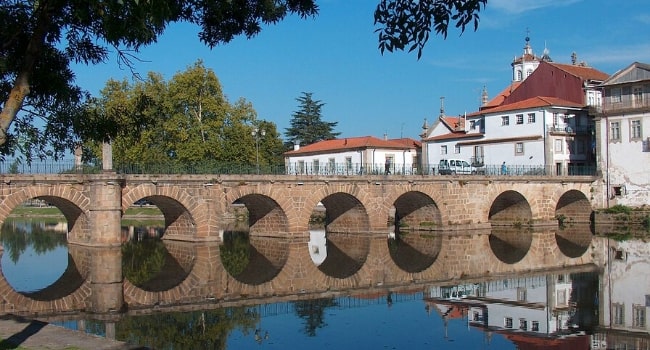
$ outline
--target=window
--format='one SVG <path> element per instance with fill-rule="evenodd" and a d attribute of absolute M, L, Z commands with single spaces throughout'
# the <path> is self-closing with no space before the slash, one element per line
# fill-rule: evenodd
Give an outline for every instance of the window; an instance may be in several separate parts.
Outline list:
<path fill-rule="evenodd" d="M 566 295 L 566 290 L 557 290 L 556 297 L 556 305 L 559 306 L 565 305 L 567 304 Z"/>
<path fill-rule="evenodd" d="M 530 123 L 534 123 L 536 122 L 536 118 L 535 113 L 530 113 L 528 114 L 528 118 L 527 122 Z"/>
<path fill-rule="evenodd" d="M 461 150 L 461 146 L 459 145 L 455 145 L 455 152 L 456 154 L 460 154 Z"/>
<path fill-rule="evenodd" d="M 513 326 L 513 321 L 511 317 L 506 317 L 504 321 L 504 324 L 505 328 L 512 328 Z"/>
<path fill-rule="evenodd" d="M 622 100 L 621 93 L 621 89 L 619 88 L 613 88 L 611 91 L 611 99 L 612 103 L 620 103 Z"/>
<path fill-rule="evenodd" d="M 345 161 L 346 165 L 346 169 L 349 171 L 353 170 L 352 169 L 352 157 L 346 157 Z"/>
<path fill-rule="evenodd" d="M 516 117 L 516 124 L 523 124 L 524 117 L 523 114 L 517 114 Z"/>
<path fill-rule="evenodd" d="M 314 159 L 312 165 L 313 169 L 313 173 L 315 174 L 319 174 L 319 161 L 318 159 Z"/>
<path fill-rule="evenodd" d="M 305 173 L 305 164 L 304 160 L 300 160 L 299 162 L 298 160 L 298 170 L 297 168 L 298 173 L 303 174 Z"/>
<path fill-rule="evenodd" d="M 470 123 L 470 130 L 475 130 L 477 125 L 477 122 L 475 120 L 471 120 Z"/>
<path fill-rule="evenodd" d="M 442 155 L 446 155 L 447 153 L 447 147 L 446 145 L 442 145 L 440 149 L 440 154 Z"/>
<path fill-rule="evenodd" d="M 523 155 L 524 153 L 524 144 L 522 142 L 518 142 L 516 143 L 515 144 L 515 155 Z"/>
<path fill-rule="evenodd" d="M 555 153 L 562 153 L 563 151 L 563 140 L 561 139 L 555 139 L 554 146 Z"/>
<path fill-rule="evenodd" d="M 329 158 L 328 161 L 328 170 L 330 174 L 334 174 L 335 172 L 335 158 Z"/>
<path fill-rule="evenodd" d="M 619 303 L 614 303 L 613 306 L 613 324 L 619 326 L 624 325 L 624 305 Z"/>
<path fill-rule="evenodd" d="M 522 75 L 522 71 L 518 70 L 517 71 L 517 81 L 521 81 L 523 77 Z"/>
<path fill-rule="evenodd" d="M 645 306 L 643 305 L 633 305 L 633 327 L 640 328 L 645 328 L 646 320 L 646 313 Z"/>
<path fill-rule="evenodd" d="M 554 127 L 558 127 L 559 123 L 559 114 L 557 113 L 553 113 L 553 123 Z"/>
<path fill-rule="evenodd" d="M 630 123 L 630 138 L 633 142 L 635 140 L 639 140 L 642 138 L 641 125 L 641 120 L 631 120 Z"/>
<path fill-rule="evenodd" d="M 527 320 L 522 318 L 523 319 L 519 319 L 519 329 L 522 330 L 527 330 L 528 328 Z"/>
<path fill-rule="evenodd" d="M 610 122 L 610 142 L 616 142 L 620 141 L 621 137 L 620 132 L 620 122 Z"/>
<path fill-rule="evenodd" d="M 532 325 L 531 330 L 534 331 L 538 332 L 539 330 L 539 322 L 537 321 L 532 321 Z"/>
<path fill-rule="evenodd" d="M 502 126 L 505 126 L 509 125 L 509 116 L 502 116 Z"/>
<path fill-rule="evenodd" d="M 641 87 L 633 87 L 633 102 L 635 107 L 642 107 L 643 105 L 643 88 Z"/>
<path fill-rule="evenodd" d="M 524 287 L 518 287 L 517 290 L 517 301 L 519 301 L 523 302 L 527 301 L 527 289 Z"/>

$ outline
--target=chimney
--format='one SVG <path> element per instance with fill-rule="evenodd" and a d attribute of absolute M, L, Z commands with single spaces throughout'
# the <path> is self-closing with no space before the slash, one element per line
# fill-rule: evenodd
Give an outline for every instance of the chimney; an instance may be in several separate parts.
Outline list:
<path fill-rule="evenodd" d="M 296 151 L 300 149 L 300 141 L 298 140 L 294 140 L 293 143 L 294 145 L 293 150 Z"/>

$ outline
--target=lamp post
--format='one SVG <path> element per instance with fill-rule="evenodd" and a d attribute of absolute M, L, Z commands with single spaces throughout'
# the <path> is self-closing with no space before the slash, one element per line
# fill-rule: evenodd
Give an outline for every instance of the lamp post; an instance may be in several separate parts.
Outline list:
<path fill-rule="evenodd" d="M 256 169 L 258 175 L 260 173 L 259 160 L 259 138 L 265 136 L 265 131 L 266 130 L 255 127 L 251 133 L 254 138 L 255 138 L 256 150 Z"/>

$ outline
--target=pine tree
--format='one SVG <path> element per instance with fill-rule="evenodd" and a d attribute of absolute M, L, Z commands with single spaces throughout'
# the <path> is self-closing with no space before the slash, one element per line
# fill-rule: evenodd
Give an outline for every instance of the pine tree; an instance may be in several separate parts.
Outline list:
<path fill-rule="evenodd" d="M 287 128 L 285 134 L 286 140 L 285 145 L 290 150 L 293 146 L 294 142 L 298 142 L 303 145 L 311 144 L 320 141 L 334 139 L 341 133 L 332 131 L 339 122 L 326 122 L 322 120 L 321 109 L 325 104 L 319 100 L 312 100 L 313 93 L 309 92 L 302 92 L 302 96 L 295 99 L 299 102 L 299 110 L 292 113 L 291 127 Z"/>

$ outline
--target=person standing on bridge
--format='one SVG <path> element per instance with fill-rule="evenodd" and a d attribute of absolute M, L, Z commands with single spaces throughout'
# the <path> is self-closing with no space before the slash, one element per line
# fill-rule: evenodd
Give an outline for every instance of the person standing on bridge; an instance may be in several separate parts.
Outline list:
<path fill-rule="evenodd" d="M 501 173 L 502 175 L 506 175 L 507 173 L 507 168 L 505 160 L 502 164 L 501 169 Z"/>
<path fill-rule="evenodd" d="M 385 162 L 385 174 L 388 175 L 390 174 L 391 163 L 390 158 L 387 158 Z"/>

